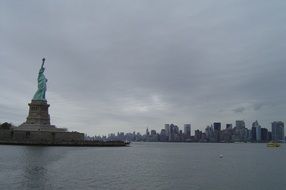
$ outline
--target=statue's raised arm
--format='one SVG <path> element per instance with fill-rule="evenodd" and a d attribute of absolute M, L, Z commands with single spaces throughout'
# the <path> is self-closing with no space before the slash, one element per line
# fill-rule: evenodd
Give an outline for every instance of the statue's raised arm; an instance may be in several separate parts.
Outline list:
<path fill-rule="evenodd" d="M 44 68 L 45 58 L 42 59 L 42 64 L 41 68 Z"/>
<path fill-rule="evenodd" d="M 40 100 L 45 101 L 46 99 L 45 95 L 46 93 L 47 87 L 46 82 L 47 84 L 47 79 L 46 79 L 44 74 L 45 68 L 44 69 L 45 58 L 42 59 L 42 64 L 40 70 L 39 69 L 38 80 L 38 89 L 35 94 L 33 98 L 33 100 Z"/>

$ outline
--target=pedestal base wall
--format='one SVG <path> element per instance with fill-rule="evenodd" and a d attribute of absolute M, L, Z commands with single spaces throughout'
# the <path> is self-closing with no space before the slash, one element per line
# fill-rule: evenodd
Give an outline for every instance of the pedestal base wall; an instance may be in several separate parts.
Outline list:
<path fill-rule="evenodd" d="M 84 139 L 84 135 L 83 133 L 75 132 L 61 132 L 53 131 L 55 132 L 49 131 L 33 131 L 15 130 L 11 129 L 7 130 L 0 129 L 0 139 L 3 140 L 14 141 L 19 142 L 19 143 L 28 141 L 31 142 L 39 142 L 53 143 L 66 142 L 83 141 Z"/>

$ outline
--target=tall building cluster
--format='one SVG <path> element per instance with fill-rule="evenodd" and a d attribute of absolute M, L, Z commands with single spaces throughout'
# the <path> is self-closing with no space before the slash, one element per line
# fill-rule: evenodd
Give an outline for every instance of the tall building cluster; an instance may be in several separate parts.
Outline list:
<path fill-rule="evenodd" d="M 285 142 L 284 127 L 284 123 L 281 121 L 276 121 L 272 122 L 271 127 L 271 132 L 266 128 L 261 127 L 261 125 L 256 121 L 252 123 L 252 126 L 249 130 L 246 126 L 245 122 L 242 120 L 236 120 L 234 126 L 231 124 L 226 124 L 223 129 L 221 122 L 216 122 L 206 127 L 204 131 L 200 130 L 194 130 L 194 134 L 191 133 L 192 129 L 191 124 L 184 124 L 182 131 L 178 126 L 174 124 L 165 124 L 163 129 L 161 129 L 159 133 L 155 130 L 149 130 L 147 127 L 145 134 L 135 133 L 136 132 L 123 134 L 123 132 L 115 134 L 111 134 L 107 136 L 99 137 L 95 137 L 96 139 L 105 140 L 121 140 L 136 141 L 159 142 L 223 142 L 268 142 L 272 140 L 279 142 Z"/>
<path fill-rule="evenodd" d="M 148 127 L 145 134 L 144 136 L 143 134 L 144 140 L 145 141 L 152 141 L 171 142 L 190 141 L 191 141 L 191 124 L 184 124 L 183 129 L 183 131 L 179 129 L 180 128 L 176 125 L 172 124 L 165 124 L 164 128 L 162 129 L 161 129 L 160 133 L 158 133 L 154 130 L 152 130 L 153 132 L 149 133 Z"/>

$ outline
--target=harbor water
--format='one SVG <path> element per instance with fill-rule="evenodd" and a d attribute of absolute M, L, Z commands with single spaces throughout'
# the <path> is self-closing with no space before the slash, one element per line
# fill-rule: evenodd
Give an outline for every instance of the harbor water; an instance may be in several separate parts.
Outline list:
<path fill-rule="evenodd" d="M 22 146 L 0 145 L 0 189 L 7 189 L 11 190 L 22 189 L 57 189 L 61 190 L 70 189 L 131 189 L 147 189 L 163 190 L 180 189 L 205 190 L 205 189 L 220 190 L 257 190 L 278 190 L 285 189 L 286 185 L 286 144 L 282 144 L 280 148 L 270 148 L 263 144 L 241 143 L 243 144 L 187 143 L 140 143 L 133 143 L 128 147 L 44 147 Z"/>

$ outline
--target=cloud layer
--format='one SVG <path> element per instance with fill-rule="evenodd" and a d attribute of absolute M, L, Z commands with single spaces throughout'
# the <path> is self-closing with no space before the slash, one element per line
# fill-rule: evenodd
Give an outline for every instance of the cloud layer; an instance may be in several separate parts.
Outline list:
<path fill-rule="evenodd" d="M 1 90 L 0 97 L 0 122 L 9 121 L 19 124 L 24 121 L 28 110 L 27 104 L 36 90 L 36 79 L 42 56 L 46 58 L 46 75 L 49 80 L 47 97 L 51 107 L 50 112 L 53 123 L 59 126 L 92 134 L 103 134 L 119 131 L 144 131 L 147 126 L 156 129 L 162 128 L 164 123 L 173 122 L 179 124 L 192 123 L 193 129 L 197 128 L 202 129 L 207 125 L 215 121 L 232 124 L 237 119 L 245 119 L 248 125 L 257 119 L 264 127 L 270 127 L 271 120 L 285 120 L 286 92 L 284 87 L 286 63 L 285 49 L 286 49 L 285 1 L 245 0 L 168 1 L 164 0 L 148 1 L 125 0 L 111 1 L 34 1 L 0 1 L 0 56 L 1 60 L 0 79 Z"/>

